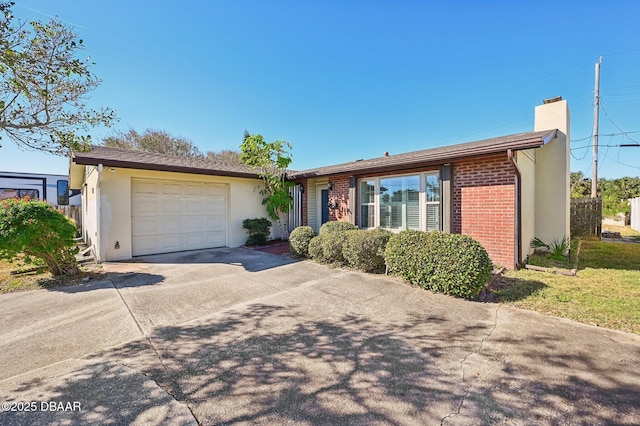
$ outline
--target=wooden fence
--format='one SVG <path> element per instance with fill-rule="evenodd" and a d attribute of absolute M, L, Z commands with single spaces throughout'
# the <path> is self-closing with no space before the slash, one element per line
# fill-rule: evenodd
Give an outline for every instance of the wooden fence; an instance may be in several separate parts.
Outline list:
<path fill-rule="evenodd" d="M 592 237 L 601 238 L 602 224 L 602 198 L 572 198 L 570 204 L 570 219 L 571 237 Z"/>
<path fill-rule="evenodd" d="M 640 197 L 637 198 L 629 199 L 629 202 L 631 207 L 630 220 L 631 228 L 635 230 L 640 232 Z"/>
<path fill-rule="evenodd" d="M 70 218 L 74 221 L 79 232 L 81 233 L 82 227 L 82 206 L 76 205 L 68 205 L 66 206 L 58 206 L 57 208 L 66 216 Z"/>

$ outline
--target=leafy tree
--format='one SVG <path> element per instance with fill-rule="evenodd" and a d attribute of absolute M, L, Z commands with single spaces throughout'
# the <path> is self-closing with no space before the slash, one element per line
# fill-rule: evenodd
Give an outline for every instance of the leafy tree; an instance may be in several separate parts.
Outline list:
<path fill-rule="evenodd" d="M 34 258 L 41 260 L 53 275 L 73 275 L 79 272 L 75 256 L 78 250 L 74 241 L 76 227 L 68 218 L 47 203 L 39 201 L 31 201 L 27 198 L 22 199 L 7 199 L 0 201 L 0 259 L 15 260 L 24 255 L 27 262 L 31 263 Z"/>
<path fill-rule="evenodd" d="M 91 61 L 76 58 L 80 51 L 84 49 L 83 42 L 73 30 L 67 27 L 56 18 L 46 23 L 31 21 L 28 25 L 14 18 L 10 9 L 13 3 L 0 3 L 0 131 L 19 146 L 60 155 L 67 155 L 69 149 L 85 150 L 90 142 L 89 128 L 100 125 L 109 126 L 115 118 L 115 112 L 107 107 L 97 110 L 88 108 L 85 102 L 88 94 L 100 84 L 100 80 L 90 71 Z"/>
<path fill-rule="evenodd" d="M 206 158 L 227 163 L 234 164 L 243 164 L 240 158 L 241 153 L 237 151 L 229 150 L 223 150 L 219 151 L 206 151 Z"/>
<path fill-rule="evenodd" d="M 585 178 L 582 172 L 570 172 L 570 193 L 572 198 L 581 198 L 590 197 L 591 193 L 591 179 Z"/>
<path fill-rule="evenodd" d="M 241 151 L 240 160 L 246 165 L 257 171 L 259 177 L 263 180 L 264 186 L 260 191 L 263 196 L 263 202 L 271 219 L 277 222 L 281 238 L 286 239 L 287 233 L 284 225 L 286 216 L 291 207 L 292 201 L 289 189 L 294 184 L 286 180 L 286 171 L 292 161 L 290 151 L 291 143 L 281 140 L 266 142 L 262 136 L 258 134 L 251 135 L 245 130 Z"/>
<path fill-rule="evenodd" d="M 197 146 L 187 139 L 172 136 L 167 131 L 159 130 L 147 129 L 142 135 L 131 128 L 128 132 L 118 132 L 113 135 L 103 139 L 103 146 L 164 154 L 176 156 L 195 158 L 202 157 L 202 154 Z"/>
<path fill-rule="evenodd" d="M 609 215 L 614 215 L 618 213 L 624 213 L 626 214 L 630 212 L 630 206 L 626 200 L 640 196 L 640 178 L 624 177 L 612 180 L 606 179 L 602 179 L 598 181 L 598 191 L 603 199 L 603 213 Z"/>
<path fill-rule="evenodd" d="M 640 177 L 624 177 L 616 179 L 609 179 L 603 178 L 598 180 L 597 189 L 598 194 L 603 200 L 603 213 L 607 215 L 615 215 L 618 213 L 629 213 L 630 207 L 626 200 L 640 196 Z M 571 197 L 576 198 L 590 197 L 591 191 L 591 179 L 584 177 L 583 172 L 572 172 L 570 176 L 571 188 Z"/>

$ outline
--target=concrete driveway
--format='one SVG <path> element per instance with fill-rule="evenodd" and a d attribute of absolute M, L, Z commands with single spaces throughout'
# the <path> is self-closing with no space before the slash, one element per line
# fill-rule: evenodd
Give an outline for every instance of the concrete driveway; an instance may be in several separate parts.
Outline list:
<path fill-rule="evenodd" d="M 112 280 L 59 289 L 0 295 L 0 401 L 4 402 L 0 425 L 45 424 L 364 424 L 423 425 L 541 424 L 637 424 L 640 417 L 640 338 L 635 335 L 603 329 L 502 306 L 459 300 L 413 288 L 391 278 L 325 267 L 311 262 L 295 262 L 275 255 L 242 249 L 219 249 L 139 258 L 134 262 L 105 264 Z"/>

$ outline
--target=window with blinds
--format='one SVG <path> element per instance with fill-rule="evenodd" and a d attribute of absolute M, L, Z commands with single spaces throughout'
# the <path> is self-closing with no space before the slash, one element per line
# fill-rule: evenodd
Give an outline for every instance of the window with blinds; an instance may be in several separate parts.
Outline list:
<path fill-rule="evenodd" d="M 425 196 L 426 230 L 428 231 L 436 231 L 440 230 L 440 181 L 438 173 L 429 173 L 425 175 Z"/>
<path fill-rule="evenodd" d="M 393 176 L 363 179 L 359 182 L 360 208 L 359 225 L 362 229 L 379 227 L 392 230 L 405 230 L 410 229 L 428 231 L 440 229 L 440 181 L 438 172 L 429 172 L 417 175 Z"/>
<path fill-rule="evenodd" d="M 379 188 L 380 200 L 380 226 L 384 228 L 396 230 L 414 229 L 418 230 L 420 226 L 419 194 L 420 194 L 420 176 L 401 176 L 399 177 L 383 178 L 379 180 L 380 184 Z"/>
<path fill-rule="evenodd" d="M 375 180 L 365 180 L 360 182 L 360 228 L 376 228 L 375 219 Z"/>

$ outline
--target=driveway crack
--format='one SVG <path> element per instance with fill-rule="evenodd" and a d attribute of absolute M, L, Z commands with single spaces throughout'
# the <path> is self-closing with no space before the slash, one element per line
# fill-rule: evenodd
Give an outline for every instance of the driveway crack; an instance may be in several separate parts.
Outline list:
<path fill-rule="evenodd" d="M 498 313 L 500 309 L 500 306 L 498 306 L 495 311 L 494 319 L 494 323 L 491 329 L 488 334 L 481 339 L 479 347 L 476 351 L 472 351 L 466 354 L 460 362 L 459 367 L 462 375 L 461 380 L 462 384 L 465 382 L 465 372 L 463 366 L 466 361 L 471 355 L 475 354 L 479 354 L 482 350 L 484 344 L 491 336 L 497 327 L 498 319 Z M 470 392 L 472 383 L 470 381 L 466 387 L 464 392 L 455 411 L 453 411 L 448 414 L 441 419 L 440 425 L 443 426 L 446 420 L 451 418 L 459 414 L 465 401 L 468 396 Z"/>
<path fill-rule="evenodd" d="M 128 311 L 130 316 L 136 325 L 144 339 L 150 347 L 162 370 L 166 379 L 165 383 L 161 382 L 152 374 L 139 370 L 143 375 L 154 382 L 158 387 L 162 389 L 177 402 L 183 404 L 187 407 L 195 421 L 200 424 L 187 400 L 186 396 L 176 381 L 172 379 L 172 376 L 168 368 L 164 362 L 161 355 L 148 334 L 143 329 L 129 305 L 120 290 L 109 276 L 109 280 L 114 288 Z"/>

